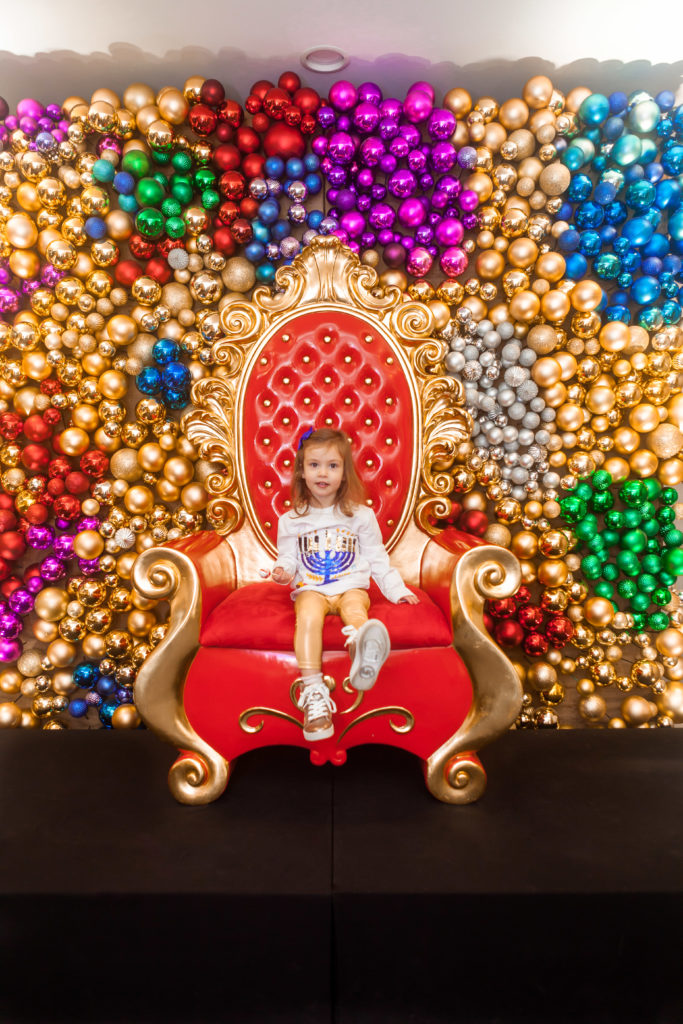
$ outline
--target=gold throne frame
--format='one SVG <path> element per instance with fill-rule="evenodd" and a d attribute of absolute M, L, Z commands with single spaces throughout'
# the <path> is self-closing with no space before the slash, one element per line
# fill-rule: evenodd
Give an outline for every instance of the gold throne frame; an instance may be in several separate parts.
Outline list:
<path fill-rule="evenodd" d="M 451 573 L 450 599 L 455 645 L 470 674 L 474 691 L 472 707 L 462 727 L 425 764 L 428 787 L 436 797 L 450 803 L 467 803 L 477 798 L 485 787 L 485 776 L 478 761 L 457 756 L 486 744 L 509 728 L 521 708 L 522 686 L 510 662 L 490 637 L 483 624 L 484 600 L 510 596 L 520 584 L 519 562 L 508 550 L 484 544 L 458 552 L 459 558 L 439 544 L 434 520 L 448 516 L 453 479 L 448 472 L 461 444 L 469 439 L 472 421 L 464 408 L 463 384 L 442 370 L 449 342 L 434 336 L 436 322 L 428 305 L 409 300 L 398 287 L 381 287 L 376 273 L 334 236 L 317 236 L 290 265 L 276 271 L 276 291 L 264 286 L 255 289 L 251 298 L 227 302 L 218 316 L 223 335 L 213 342 L 214 373 L 192 385 L 193 407 L 182 418 L 183 432 L 215 469 L 204 481 L 210 496 L 206 520 L 225 541 L 212 551 L 210 563 L 202 566 L 203 582 L 231 589 L 261 579 L 259 569 L 276 551 L 252 507 L 243 456 L 241 430 L 245 383 L 265 344 L 290 320 L 310 310 L 355 312 L 389 344 L 410 385 L 414 427 L 412 473 L 400 518 L 386 544 L 392 560 L 408 584 L 418 585 L 446 571 Z M 205 803 L 216 798 L 226 785 L 230 765 L 196 734 L 186 716 L 181 697 L 190 660 L 199 645 L 202 585 L 189 540 L 182 549 L 152 548 L 139 555 L 133 570 L 133 584 L 146 598 L 171 601 L 170 625 L 166 636 L 142 666 L 136 682 L 136 702 L 145 724 L 184 753 L 170 771 L 169 782 L 175 797 L 185 803 Z M 216 330 L 216 313 L 208 313 L 207 334 Z"/>

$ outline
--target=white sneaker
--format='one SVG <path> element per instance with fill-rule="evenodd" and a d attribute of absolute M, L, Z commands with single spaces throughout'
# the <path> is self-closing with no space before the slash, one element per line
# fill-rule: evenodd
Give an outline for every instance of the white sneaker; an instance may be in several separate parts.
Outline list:
<path fill-rule="evenodd" d="M 332 737 L 334 733 L 334 727 L 331 715 L 337 711 L 336 703 L 331 699 L 328 688 L 324 682 L 315 680 L 302 685 L 297 705 L 304 713 L 304 738 L 309 741 L 323 740 Z"/>
<path fill-rule="evenodd" d="M 347 633 L 348 638 L 346 644 L 355 643 L 355 653 L 350 672 L 349 679 L 350 686 L 355 689 L 361 691 L 369 690 L 375 683 L 379 672 L 390 652 L 390 639 L 386 627 L 378 620 L 370 619 L 352 634 L 348 627 L 343 631 Z"/>

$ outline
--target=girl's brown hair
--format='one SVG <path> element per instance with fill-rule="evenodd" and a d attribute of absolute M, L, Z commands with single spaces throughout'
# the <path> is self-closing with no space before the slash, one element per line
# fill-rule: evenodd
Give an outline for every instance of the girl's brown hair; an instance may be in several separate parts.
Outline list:
<path fill-rule="evenodd" d="M 296 514 L 303 515 L 309 510 L 311 496 L 304 479 L 303 470 L 305 452 L 309 446 L 335 446 L 338 450 L 343 463 L 343 478 L 336 497 L 335 506 L 346 516 L 352 516 L 356 505 L 364 504 L 366 499 L 366 490 L 357 473 L 353 461 L 350 442 L 345 432 L 326 428 L 313 430 L 302 442 L 296 454 L 292 487 L 292 504 Z"/>

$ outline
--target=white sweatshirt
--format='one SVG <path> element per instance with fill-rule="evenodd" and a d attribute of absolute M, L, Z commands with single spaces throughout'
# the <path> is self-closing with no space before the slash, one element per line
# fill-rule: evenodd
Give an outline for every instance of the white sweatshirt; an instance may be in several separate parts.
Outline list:
<path fill-rule="evenodd" d="M 290 511 L 282 515 L 278 525 L 278 556 L 274 567 L 280 567 L 290 574 L 294 574 L 292 599 L 301 590 L 314 590 L 330 596 L 339 594 L 353 588 L 368 589 L 371 575 L 387 599 L 394 603 L 410 593 L 397 569 L 391 567 L 374 512 L 367 506 L 357 505 L 351 518 L 332 506 L 324 508 L 310 507 L 303 516 Z"/>

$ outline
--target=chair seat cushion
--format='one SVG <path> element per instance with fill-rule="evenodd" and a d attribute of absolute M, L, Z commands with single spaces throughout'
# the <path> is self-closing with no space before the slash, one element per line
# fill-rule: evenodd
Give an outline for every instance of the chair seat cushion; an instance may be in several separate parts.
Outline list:
<path fill-rule="evenodd" d="M 294 606 L 289 589 L 270 581 L 245 585 L 230 593 L 210 614 L 201 631 L 200 644 L 204 646 L 279 651 L 291 651 L 293 647 L 295 621 Z M 393 649 L 406 649 L 449 646 L 452 642 L 452 628 L 443 613 L 424 591 L 410 587 L 419 599 L 419 604 L 393 604 L 385 598 L 375 584 L 371 583 L 369 593 L 371 601 L 370 617 L 377 618 L 385 624 L 389 632 Z M 342 622 L 338 615 L 327 615 L 323 635 L 323 649 L 329 651 L 344 649 L 345 638 L 341 632 Z"/>

